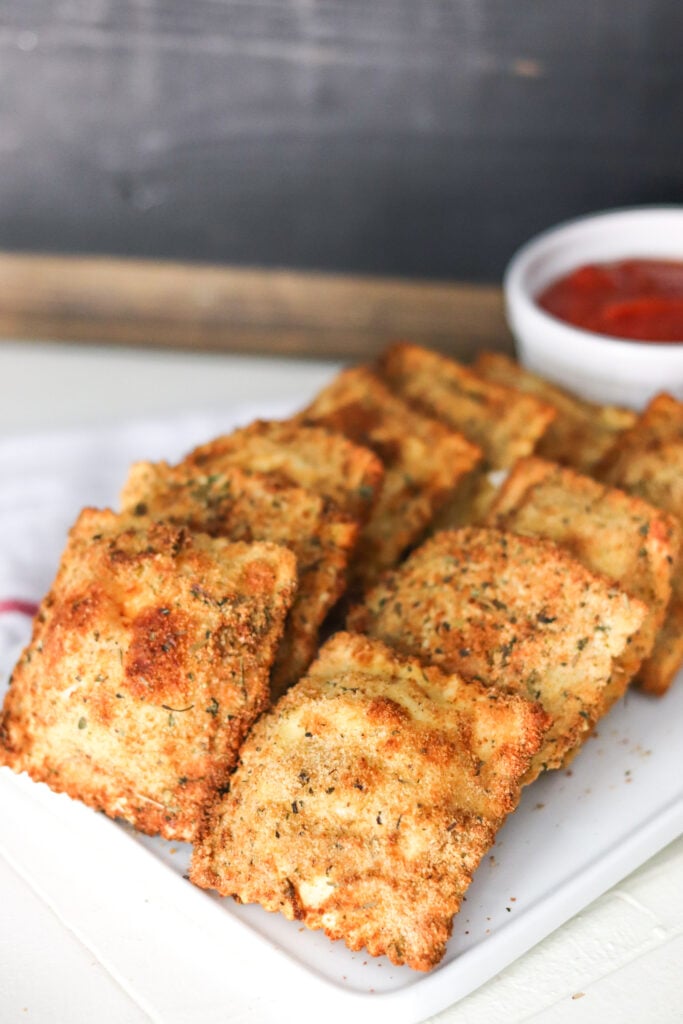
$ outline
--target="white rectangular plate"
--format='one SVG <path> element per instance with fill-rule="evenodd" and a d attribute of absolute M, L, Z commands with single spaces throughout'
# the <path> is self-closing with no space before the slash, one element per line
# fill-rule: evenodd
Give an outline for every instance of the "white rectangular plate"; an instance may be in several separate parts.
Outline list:
<path fill-rule="evenodd" d="M 259 907 L 243 907 L 198 890 L 185 879 L 190 848 L 144 837 L 36 784 L 0 769 L 0 850 L 153 1018 L 165 1022 L 290 1019 L 371 1022 L 381 1017 L 411 1024 L 433 1014 L 478 987 L 683 831 L 683 784 L 680 766 L 683 678 L 661 701 L 632 692 L 601 724 L 568 771 L 552 773 L 531 785 L 474 878 L 443 963 L 427 976 L 349 950 Z M 54 573 L 66 530 L 83 504 L 114 504 L 127 466 L 135 457 L 175 458 L 192 444 L 270 410 L 245 407 L 217 420 L 209 416 L 92 431 L 87 435 L 11 441 L 0 446 L 0 528 L 4 533 L 0 564 L 0 598 L 39 598 Z M 28 631 L 27 619 L 8 614 L 0 618 L 1 687 Z"/>

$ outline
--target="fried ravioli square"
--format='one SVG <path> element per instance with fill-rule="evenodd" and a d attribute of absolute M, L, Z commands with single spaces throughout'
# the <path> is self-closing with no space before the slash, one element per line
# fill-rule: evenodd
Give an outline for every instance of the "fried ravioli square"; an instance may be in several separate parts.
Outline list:
<path fill-rule="evenodd" d="M 679 527 L 674 519 L 645 501 L 553 463 L 529 457 L 517 463 L 499 491 L 488 516 L 487 525 L 521 534 L 546 537 L 572 552 L 583 565 L 614 580 L 628 593 L 642 600 L 649 609 L 644 622 L 615 664 L 615 674 L 608 698 L 609 704 L 620 696 L 642 662 L 652 651 L 656 637 L 664 621 L 672 590 L 672 573 L 679 549 Z"/>
<path fill-rule="evenodd" d="M 519 800 L 520 781 L 540 744 L 549 720 L 537 704 L 480 686 L 398 654 L 377 641 L 340 632 L 326 643 L 307 675 L 258 721 L 246 740 L 227 795 L 220 799 L 194 852 L 190 876 L 195 883 L 284 914 L 345 943 L 354 951 L 362 948 L 418 970 L 429 970 L 442 958 L 455 916 L 476 868 L 503 821 Z"/>
<path fill-rule="evenodd" d="M 256 421 L 246 427 L 235 430 L 232 434 L 219 437 L 193 450 L 184 461 L 185 465 L 207 475 L 235 466 L 255 472 L 266 473 L 287 483 L 299 485 L 333 501 L 344 512 L 363 523 L 368 519 L 380 490 L 384 473 L 381 461 L 370 449 L 353 443 L 348 438 L 319 426 L 307 426 L 291 421 Z"/>
<path fill-rule="evenodd" d="M 654 397 L 629 430 L 620 434 L 597 468 L 597 476 L 606 482 L 621 487 L 678 517 L 683 518 L 683 403 L 665 392 Z"/>
<path fill-rule="evenodd" d="M 383 352 L 378 361 L 379 373 L 391 389 L 424 413 L 434 417 L 463 434 L 482 449 L 487 469 L 505 469 L 519 457 L 530 454 L 555 416 L 555 408 L 538 398 L 480 378 L 468 368 L 442 354 L 409 343 L 397 343 Z"/>
<path fill-rule="evenodd" d="M 557 413 L 539 440 L 535 452 L 546 459 L 570 466 L 580 471 L 589 473 L 612 445 L 620 432 L 632 426 L 636 415 L 630 410 L 615 406 L 595 404 L 584 400 L 522 367 L 507 355 L 495 352 L 482 352 L 474 363 L 473 370 L 484 379 L 534 396 L 553 406 Z"/>
<path fill-rule="evenodd" d="M 670 513 L 683 529 L 683 403 L 663 392 L 652 400 L 631 428 L 619 436 L 596 470 L 596 475 L 606 482 L 622 488 Z M 658 636 L 651 657 L 641 666 L 640 679 L 644 690 L 655 695 L 662 695 L 670 686 L 683 662 L 683 555 L 679 554 L 673 577 L 673 593 L 666 618 Z"/>
<path fill-rule="evenodd" d="M 370 518 L 361 532 L 355 564 L 356 582 L 363 587 L 374 581 L 384 569 L 396 564 L 407 548 L 421 539 L 436 513 L 455 493 L 459 485 L 480 461 L 481 451 L 460 434 L 410 408 L 402 399 L 392 394 L 381 380 L 366 367 L 356 367 L 340 373 L 314 400 L 302 414 L 303 421 L 321 424 L 374 451 L 384 464 L 385 472 L 384 483 Z"/>
<path fill-rule="evenodd" d="M 38 610 L 32 638 L 13 673 L 0 722 L 0 761 L 113 817 L 123 817 L 141 831 L 191 841 L 204 810 L 234 766 L 241 741 L 254 719 L 269 703 L 268 677 L 296 585 L 296 560 L 289 550 L 269 543 L 235 544 L 167 524 L 135 522 L 108 511 L 85 509 L 73 527 L 54 584 Z"/>
<path fill-rule="evenodd" d="M 364 604 L 351 610 L 347 627 L 380 639 L 404 653 L 413 655 L 470 679 L 538 700 L 554 720 L 529 771 L 529 782 L 543 769 L 559 767 L 595 724 L 605 707 L 605 691 L 612 678 L 614 660 L 621 656 L 631 636 L 641 627 L 648 609 L 637 599 L 622 592 L 614 583 L 589 571 L 568 553 L 546 539 L 519 536 L 490 529 L 469 528 L 438 533 L 410 555 L 399 569 L 389 574 L 366 595 Z"/>
<path fill-rule="evenodd" d="M 287 546 L 297 557 L 298 589 L 288 617 L 271 676 L 272 691 L 277 695 L 302 676 L 317 650 L 318 632 L 326 615 L 346 588 L 347 565 L 358 535 L 358 523 L 329 500 L 310 490 L 289 484 L 263 474 L 251 473 L 234 466 L 226 466 L 223 472 L 206 474 L 182 464 L 174 468 L 163 462 L 154 464 L 142 462 L 132 466 L 122 494 L 122 505 L 125 511 L 160 518 L 211 535 L 237 541 L 268 541 Z"/>

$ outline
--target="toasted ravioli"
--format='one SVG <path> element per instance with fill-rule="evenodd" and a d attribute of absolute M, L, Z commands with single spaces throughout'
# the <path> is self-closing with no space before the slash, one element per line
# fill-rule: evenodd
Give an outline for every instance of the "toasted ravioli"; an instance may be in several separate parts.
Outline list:
<path fill-rule="evenodd" d="M 294 687 L 254 727 L 242 749 L 239 766 L 230 781 L 230 792 L 215 805 L 213 817 L 195 848 L 190 877 L 197 884 L 286 915 L 347 944 L 419 970 L 429 970 L 442 958 L 456 913 L 473 873 L 507 814 L 518 804 L 520 781 L 539 746 L 548 720 L 538 705 L 463 680 L 399 655 L 377 641 L 342 633 L 330 638 L 306 677 Z"/>
<path fill-rule="evenodd" d="M 163 463 L 137 463 L 132 468 L 122 494 L 122 504 L 125 511 L 161 518 L 202 532 L 236 541 L 269 541 L 290 547 L 297 559 L 298 589 L 288 617 L 271 676 L 272 691 L 278 694 L 305 672 L 317 649 L 318 631 L 326 615 L 346 588 L 347 565 L 358 534 L 358 524 L 329 501 L 307 489 L 286 484 L 262 474 L 248 473 L 236 467 L 227 467 L 223 473 L 204 474 L 189 471 L 187 466 L 171 467 Z"/>
<path fill-rule="evenodd" d="M 373 450 L 383 462 L 385 469 L 384 483 L 370 518 L 361 533 L 355 565 L 356 581 L 365 587 L 386 568 L 395 565 L 406 549 L 420 539 L 437 511 L 453 496 L 460 483 L 480 460 L 481 451 L 462 436 L 432 419 L 417 413 L 399 398 L 391 394 L 378 377 L 364 366 L 341 372 L 301 415 L 306 422 L 320 423 Z"/>
<path fill-rule="evenodd" d="M 553 463 L 529 457 L 517 463 L 498 493 L 488 518 L 488 524 L 503 530 L 549 538 L 572 552 L 582 564 L 613 579 L 628 593 L 641 599 L 649 609 L 645 620 L 622 655 L 616 660 L 613 680 L 608 697 L 608 704 L 619 697 L 643 660 L 650 654 L 665 617 L 671 594 L 673 565 L 679 550 L 679 529 L 675 520 L 646 502 Z"/>
<path fill-rule="evenodd" d="M 537 454 L 549 460 L 570 466 L 584 472 L 590 472 L 611 446 L 620 432 L 632 426 L 636 416 L 631 410 L 609 405 L 599 405 L 585 401 L 560 387 L 525 369 L 512 359 L 502 353 L 484 352 L 478 356 L 473 368 L 477 375 L 489 381 L 515 389 L 538 398 L 552 405 L 556 410 L 556 415 L 540 439 L 535 450 Z"/>
<path fill-rule="evenodd" d="M 431 525 L 430 534 L 445 529 L 454 529 L 466 526 L 476 525 L 484 521 L 497 492 L 497 488 L 491 480 L 491 474 L 476 468 L 463 482 L 452 499 L 439 510 Z"/>
<path fill-rule="evenodd" d="M 380 459 L 369 449 L 355 444 L 346 437 L 318 426 L 307 426 L 291 421 L 256 421 L 248 426 L 216 439 L 197 448 L 186 457 L 185 464 L 206 474 L 224 471 L 226 467 L 237 466 L 243 469 L 275 476 L 286 482 L 307 488 L 335 502 L 338 507 L 362 523 L 368 519 L 382 484 L 383 468 Z"/>
<path fill-rule="evenodd" d="M 227 780 L 246 730 L 268 703 L 268 677 L 296 585 L 296 559 L 288 549 L 268 543 L 235 544 L 166 524 L 134 522 L 108 511 L 86 509 L 73 528 L 54 583 L 37 615 L 32 639 L 14 671 L 0 721 L 0 761 L 117 818 L 122 817 L 142 831 L 191 841 L 206 805 Z"/>
<path fill-rule="evenodd" d="M 537 398 L 480 378 L 469 369 L 448 357 L 413 344 L 399 343 L 387 349 L 379 358 L 379 372 L 390 388 L 428 415 L 433 416 L 464 435 L 482 449 L 488 469 L 508 468 L 517 458 L 531 453 L 555 415 L 554 407 Z"/>
<path fill-rule="evenodd" d="M 596 470 L 597 475 L 606 482 L 622 488 L 670 513 L 683 529 L 683 403 L 667 394 L 660 394 L 653 399 L 630 430 L 621 433 Z M 683 663 L 683 558 L 680 553 L 674 569 L 672 596 L 667 615 L 650 657 L 641 667 L 640 678 L 644 690 L 656 695 L 665 694 Z"/>
<path fill-rule="evenodd" d="M 441 532 L 414 551 L 400 568 L 387 576 L 366 595 L 365 603 L 350 612 L 348 627 L 381 639 L 402 652 L 421 657 L 449 671 L 538 700 L 554 720 L 532 765 L 528 781 L 545 768 L 558 768 L 591 729 L 605 707 L 605 691 L 613 676 L 613 660 L 621 656 L 631 636 L 641 627 L 647 610 L 640 600 L 626 595 L 615 584 L 583 567 L 571 555 L 545 539 L 507 534 L 493 529 L 468 529 Z"/>
<path fill-rule="evenodd" d="M 628 430 L 621 433 L 604 457 L 597 469 L 599 477 L 605 481 L 624 488 L 678 517 L 683 518 L 683 403 L 665 393 L 656 396 Z"/>

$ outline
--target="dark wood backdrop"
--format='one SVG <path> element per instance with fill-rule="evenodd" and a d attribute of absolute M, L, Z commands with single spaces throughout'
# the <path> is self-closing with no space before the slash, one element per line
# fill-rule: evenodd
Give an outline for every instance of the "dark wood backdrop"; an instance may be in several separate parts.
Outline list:
<path fill-rule="evenodd" d="M 546 224 L 592 209 L 640 202 L 683 201 L 683 3 L 679 0 L 0 0 L 0 248 L 114 254 L 470 280 L 496 280 L 513 248 Z"/>

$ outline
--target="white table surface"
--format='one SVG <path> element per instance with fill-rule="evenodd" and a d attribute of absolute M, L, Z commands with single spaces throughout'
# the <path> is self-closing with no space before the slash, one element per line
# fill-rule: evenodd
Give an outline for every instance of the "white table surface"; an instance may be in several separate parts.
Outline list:
<path fill-rule="evenodd" d="M 683 841 L 681 837 L 476 992 L 432 1019 L 442 1024 L 514 1024 L 531 1021 L 541 1024 L 645 1024 L 683 1021 Z M 98 424 L 123 418 L 191 411 L 249 399 L 308 398 L 330 375 L 336 364 L 194 354 L 116 350 L 76 345 L 0 342 L 0 437 L 71 425 Z M 143 1009 L 97 959 L 5 860 L 0 857 L 0 1024 L 28 1021 L 37 1024 L 133 1024 L 163 1019 L 148 1006 Z M 259 1011 L 225 1005 L 224 1022 L 261 1022 Z M 182 970 L 182 951 L 179 947 L 177 965 L 169 963 L 168 970 Z"/>

